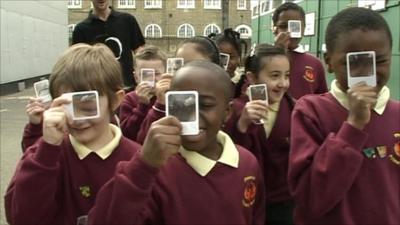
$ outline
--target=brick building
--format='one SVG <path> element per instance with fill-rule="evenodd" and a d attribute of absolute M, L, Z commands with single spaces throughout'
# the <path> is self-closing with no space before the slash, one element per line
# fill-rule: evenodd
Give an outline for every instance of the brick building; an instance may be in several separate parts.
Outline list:
<path fill-rule="evenodd" d="M 250 0 L 110 0 L 113 8 L 119 11 L 129 13 L 135 16 L 139 24 L 146 39 L 146 43 L 155 45 L 160 47 L 169 54 L 173 54 L 179 44 L 183 39 L 197 35 L 206 35 L 212 32 L 222 32 L 224 28 L 232 28 L 241 33 L 241 37 L 249 43 L 252 34 L 251 25 L 251 15 Z M 91 0 L 68 0 L 69 28 L 70 39 L 75 25 L 86 18 L 91 8 Z"/>

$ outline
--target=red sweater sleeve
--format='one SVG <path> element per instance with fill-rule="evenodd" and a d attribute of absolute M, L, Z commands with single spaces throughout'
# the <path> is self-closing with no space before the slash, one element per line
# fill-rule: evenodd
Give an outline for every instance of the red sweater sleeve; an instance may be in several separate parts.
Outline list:
<path fill-rule="evenodd" d="M 149 129 L 150 129 L 151 124 L 155 121 L 165 116 L 165 105 L 162 104 L 156 101 L 152 108 L 152 109 L 149 110 L 147 115 L 142 123 L 138 134 L 137 141 L 139 144 L 143 144 Z"/>
<path fill-rule="evenodd" d="M 54 224 L 55 219 L 58 209 L 58 201 L 57 196 L 59 192 L 60 182 L 60 170 L 59 159 L 61 150 L 60 146 L 51 145 L 40 139 L 36 144 L 28 148 L 18 165 L 15 173 L 5 195 L 5 208 L 7 220 L 10 224 Z"/>
<path fill-rule="evenodd" d="M 355 128 L 344 121 L 337 133 L 330 133 L 324 138 L 321 126 L 325 126 L 318 121 L 316 114 L 314 117 L 309 113 L 307 116 L 307 107 L 304 107 L 304 101 L 300 100 L 297 104 L 292 115 L 291 149 L 289 157 L 289 169 L 288 176 L 289 188 L 295 200 L 299 213 L 307 218 L 316 219 L 326 214 L 336 206 L 344 197 L 354 182 L 361 167 L 363 162 L 363 158 L 360 152 L 368 137 L 366 133 Z"/>
<path fill-rule="evenodd" d="M 24 131 L 22 140 L 22 144 L 23 152 L 24 152 L 31 146 L 39 139 L 42 137 L 42 123 L 38 124 L 27 123 L 24 129 Z"/>
<path fill-rule="evenodd" d="M 157 207 L 152 196 L 152 189 L 154 185 L 156 176 L 159 170 L 150 166 L 143 161 L 137 153 L 129 162 L 122 162 L 118 164 L 114 177 L 102 187 L 97 196 L 94 207 L 90 211 L 88 224 L 114 224 L 118 225 L 127 224 L 159 224 L 155 218 L 157 214 Z"/>
<path fill-rule="evenodd" d="M 146 115 L 148 111 L 148 106 L 144 104 L 138 103 L 136 98 L 134 94 L 130 95 L 127 95 L 120 107 L 119 118 L 120 116 L 121 122 L 121 129 L 125 137 L 126 137 L 132 140 L 136 141 L 138 132 L 139 132 L 140 126 Z"/>

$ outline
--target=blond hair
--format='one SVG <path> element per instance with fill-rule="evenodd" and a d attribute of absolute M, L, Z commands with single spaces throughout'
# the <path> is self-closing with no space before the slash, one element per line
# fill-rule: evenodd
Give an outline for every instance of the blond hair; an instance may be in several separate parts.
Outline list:
<path fill-rule="evenodd" d="M 117 100 L 116 92 L 123 89 L 123 85 L 121 67 L 119 63 L 115 58 L 111 50 L 103 44 L 96 44 L 92 46 L 87 44 L 76 44 L 67 49 L 61 56 L 54 66 L 49 80 L 50 82 L 50 93 L 53 98 L 59 97 L 65 90 L 72 91 L 78 91 L 97 90 L 100 96 L 107 96 L 109 104 L 110 112 L 114 102 Z"/>
<path fill-rule="evenodd" d="M 135 69 L 137 65 L 137 60 L 161 60 L 164 66 L 165 67 L 166 67 L 166 63 L 167 57 L 164 51 L 163 51 L 159 48 L 156 46 L 150 45 L 148 45 L 142 49 L 135 54 L 133 58 L 133 65 Z"/>

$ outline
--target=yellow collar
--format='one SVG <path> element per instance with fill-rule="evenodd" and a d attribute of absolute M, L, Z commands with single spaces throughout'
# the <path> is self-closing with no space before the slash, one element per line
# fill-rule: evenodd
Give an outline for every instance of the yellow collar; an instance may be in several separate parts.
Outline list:
<path fill-rule="evenodd" d="M 211 171 L 218 161 L 219 162 L 232 167 L 238 168 L 239 158 L 239 153 L 235 145 L 231 139 L 225 132 L 219 131 L 217 135 L 217 139 L 219 143 L 221 143 L 223 147 L 223 151 L 220 158 L 216 161 L 208 158 L 194 151 L 187 150 L 182 147 L 180 148 L 179 152 L 189 165 L 200 175 L 204 177 Z"/>
<path fill-rule="evenodd" d="M 390 92 L 389 87 L 385 86 L 379 91 L 378 96 L 377 102 L 374 108 L 374 110 L 377 114 L 382 115 L 385 109 L 387 103 L 390 98 Z M 333 80 L 331 84 L 331 88 L 330 92 L 341 105 L 348 110 L 349 108 L 349 104 L 347 95 L 348 94 L 339 89 L 337 85 L 337 79 Z"/>
<path fill-rule="evenodd" d="M 81 143 L 76 140 L 72 135 L 69 135 L 70 141 L 72 145 L 80 160 L 82 160 L 88 155 L 92 152 L 96 153 L 98 156 L 104 160 L 107 159 L 118 145 L 122 136 L 122 133 L 120 129 L 116 126 L 112 124 L 109 124 L 111 130 L 114 136 L 114 137 L 110 142 L 100 149 L 96 151 L 94 151 L 88 148 Z"/>

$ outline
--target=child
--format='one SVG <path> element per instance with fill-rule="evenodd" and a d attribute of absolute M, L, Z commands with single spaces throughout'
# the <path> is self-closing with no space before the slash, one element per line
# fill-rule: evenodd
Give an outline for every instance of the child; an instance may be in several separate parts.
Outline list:
<path fill-rule="evenodd" d="M 29 120 L 24 129 L 23 137 L 22 142 L 22 151 L 25 152 L 27 148 L 34 144 L 42 135 L 42 127 L 43 113 L 48 107 L 47 103 L 43 103 L 41 99 L 37 98 L 31 97 L 28 102 L 28 103 L 26 107 L 26 112 L 28 116 Z"/>
<path fill-rule="evenodd" d="M 110 115 L 119 105 L 122 100 L 124 93 L 120 66 L 109 49 L 100 43 L 93 46 L 78 44 L 69 48 L 56 63 L 50 77 L 50 92 L 54 100 L 49 109 L 44 112 L 43 121 L 43 136 L 34 145 L 27 149 L 20 162 L 5 196 L 5 206 L 7 221 L 11 224 L 86 224 L 88 210 L 93 206 L 98 190 L 111 176 L 118 161 L 129 160 L 140 146 L 123 137 L 119 128 L 110 123 Z M 100 118 L 72 121 L 67 114 L 63 105 L 70 103 L 70 100 L 59 96 L 65 92 L 95 90 L 99 91 Z"/>
<path fill-rule="evenodd" d="M 220 59 L 219 52 L 218 48 L 212 40 L 206 37 L 197 36 L 192 38 L 185 40 L 178 49 L 176 53 L 176 57 L 180 57 L 184 58 L 184 63 L 186 64 L 194 60 L 204 60 L 212 62 L 220 66 Z M 156 86 L 156 97 L 157 99 L 141 124 L 137 137 L 137 142 L 142 144 L 145 138 L 150 127 L 151 123 L 164 116 L 165 116 L 165 102 L 164 98 L 165 92 L 169 90 L 170 80 L 172 79 L 172 75 L 168 74 L 164 74 L 161 79 Z"/>
<path fill-rule="evenodd" d="M 266 190 L 266 210 L 267 224 L 292 224 L 293 199 L 289 193 L 287 181 L 288 160 L 290 147 L 289 142 L 291 114 L 294 104 L 294 100 L 288 96 L 290 63 L 284 49 L 270 46 L 266 44 L 261 44 L 256 47 L 254 55 L 250 55 L 245 61 L 245 69 L 248 80 L 250 84 L 267 84 L 268 102 L 257 100 L 249 101 L 248 96 L 243 95 L 239 98 L 235 99 L 233 105 L 233 112 L 224 129 L 231 135 L 234 142 L 241 145 L 252 152 L 258 159 L 263 170 Z M 260 121 L 261 119 L 265 120 L 263 124 L 257 124 L 253 121 Z"/>
<path fill-rule="evenodd" d="M 216 43 L 221 53 L 224 53 L 230 55 L 230 58 L 228 66 L 227 71 L 231 78 L 234 83 L 238 83 L 238 78 L 240 78 L 240 75 L 236 70 L 240 63 L 241 59 L 242 49 L 241 44 L 240 33 L 237 32 L 232 30 L 232 28 L 229 28 L 224 30 L 225 31 L 221 34 L 217 34 L 213 33 L 209 35 Z"/>
<path fill-rule="evenodd" d="M 298 99 L 307 94 L 313 94 L 324 93 L 328 91 L 326 81 L 324 69 L 319 59 L 311 55 L 304 52 L 304 50 L 300 49 L 299 44 L 302 38 L 290 38 L 290 35 L 288 31 L 288 20 L 301 20 L 302 34 L 303 34 L 305 23 L 305 14 L 303 9 L 295 3 L 287 2 L 278 7 L 275 11 L 272 18 L 273 22 L 275 39 L 275 45 L 281 47 L 287 48 L 290 59 L 291 66 L 290 77 L 290 82 L 295 85 L 290 85 L 289 92 L 294 98 Z"/>
<path fill-rule="evenodd" d="M 149 86 L 149 84 L 145 82 L 140 82 L 140 71 L 144 68 L 150 68 L 155 70 L 155 82 L 158 82 L 161 78 L 161 74 L 165 74 L 166 60 L 166 55 L 158 47 L 152 46 L 147 46 L 136 54 L 134 58 L 134 66 L 135 70 L 134 77 L 138 85 L 134 91 L 128 93 L 125 97 L 121 105 L 120 109 L 121 129 L 124 136 L 132 140 L 136 140 L 141 123 L 150 109 L 154 105 L 156 98 L 155 92 L 156 88 Z"/>
<path fill-rule="evenodd" d="M 131 161 L 119 164 L 113 179 L 103 187 L 95 204 L 89 215 L 89 224 L 264 224 L 264 195 L 262 175 L 257 162 L 253 155 L 241 147 L 234 145 L 229 136 L 219 130 L 230 110 L 231 93 L 229 76 L 220 66 L 204 61 L 195 61 L 184 66 L 175 76 L 171 84 L 171 90 L 179 91 L 188 90 L 196 90 L 199 94 L 199 120 L 200 134 L 192 136 L 180 136 L 181 126 L 179 121 L 174 116 L 165 117 L 153 123 L 146 138 L 142 151 L 134 156 Z"/>
<path fill-rule="evenodd" d="M 292 115 L 291 150 L 289 158 L 289 188 L 295 199 L 296 204 L 294 222 L 298 224 L 398 224 L 400 220 L 400 116 L 400 102 L 390 99 L 389 89 L 385 85 L 389 78 L 391 58 L 392 36 L 388 25 L 379 13 L 363 8 L 347 8 L 334 16 L 328 25 L 325 38 L 327 49 L 325 58 L 329 72 L 334 72 L 336 79 L 332 83 L 330 93 L 304 97 L 297 102 Z M 376 64 L 377 86 L 371 87 L 362 82 L 351 87 L 347 86 L 346 59 L 346 52 L 376 51 Z"/>

